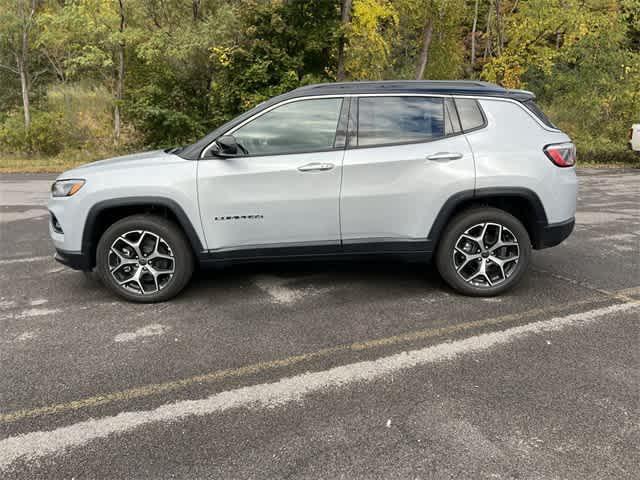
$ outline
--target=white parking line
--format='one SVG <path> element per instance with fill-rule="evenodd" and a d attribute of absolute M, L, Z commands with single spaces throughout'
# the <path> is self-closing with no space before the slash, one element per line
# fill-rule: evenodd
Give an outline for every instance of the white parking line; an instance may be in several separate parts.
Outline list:
<path fill-rule="evenodd" d="M 34 257 L 22 258 L 0 259 L 0 265 L 12 264 L 17 263 L 24 263 L 35 262 L 54 259 L 52 255 L 50 256 L 44 256 Z"/>
<path fill-rule="evenodd" d="M 162 335 L 167 332 L 171 328 L 160 324 L 151 324 L 131 332 L 124 332 L 119 334 L 115 336 L 114 341 L 118 343 L 124 342 L 128 342 L 136 340 L 140 338 L 152 336 L 157 336 Z"/>
<path fill-rule="evenodd" d="M 30 306 L 39 306 L 48 303 L 48 299 L 40 298 L 38 299 L 30 300 L 29 303 Z"/>
<path fill-rule="evenodd" d="M 41 208 L 29 209 L 29 210 L 17 212 L 0 212 L 0 223 L 6 223 L 18 221 L 23 221 L 32 219 L 41 218 L 48 216 L 48 211 L 45 206 Z"/>
<path fill-rule="evenodd" d="M 10 437 L 0 441 L 0 471 L 5 470 L 16 460 L 32 461 L 47 455 L 63 453 L 69 448 L 82 446 L 93 440 L 127 432 L 152 423 L 178 421 L 187 417 L 208 415 L 242 407 L 253 409 L 277 407 L 291 402 L 300 401 L 308 394 L 326 389 L 343 387 L 357 382 L 370 381 L 403 370 L 431 363 L 450 360 L 462 355 L 484 351 L 496 346 L 506 344 L 529 335 L 560 330 L 567 327 L 580 325 L 614 313 L 623 312 L 640 307 L 638 303 L 623 303 L 532 323 L 495 332 L 483 334 L 456 341 L 448 342 L 417 350 L 397 354 L 371 361 L 365 361 L 333 368 L 328 370 L 294 376 L 272 383 L 255 385 L 218 393 L 199 400 L 178 401 L 147 411 L 133 411 L 99 419 L 92 419 L 50 431 L 39 431 Z"/>
<path fill-rule="evenodd" d="M 19 320 L 31 318 L 36 317 L 40 317 L 52 315 L 56 314 L 61 313 L 61 310 L 56 308 L 51 309 L 49 308 L 39 308 L 30 308 L 26 309 L 16 312 L 6 313 L 0 314 L 0 321 L 11 320 Z"/>

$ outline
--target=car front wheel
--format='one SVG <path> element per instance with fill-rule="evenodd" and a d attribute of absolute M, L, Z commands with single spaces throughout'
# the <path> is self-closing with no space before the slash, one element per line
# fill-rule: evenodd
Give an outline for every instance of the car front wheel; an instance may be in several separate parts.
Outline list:
<path fill-rule="evenodd" d="M 188 242 L 179 228 L 173 223 L 161 217 L 150 215 L 135 215 L 117 221 L 106 230 L 99 241 L 96 254 L 96 270 L 104 284 L 119 296 L 131 301 L 145 303 L 165 301 L 175 296 L 186 286 L 193 272 L 193 257 Z"/>
<path fill-rule="evenodd" d="M 520 221 L 512 215 L 502 210 L 486 207 L 471 209 L 458 214 L 447 227 L 440 242 L 436 256 L 437 267 L 442 277 L 452 288 L 466 295 L 477 296 L 495 296 L 518 284 L 528 267 L 531 255 L 531 243 L 527 231 Z"/>

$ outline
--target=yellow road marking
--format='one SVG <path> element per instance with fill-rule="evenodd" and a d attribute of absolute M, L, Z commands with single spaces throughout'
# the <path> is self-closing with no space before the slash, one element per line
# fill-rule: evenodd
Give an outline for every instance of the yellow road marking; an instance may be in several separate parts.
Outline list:
<path fill-rule="evenodd" d="M 574 279 L 560 274 L 536 267 L 532 269 L 537 272 L 552 276 L 557 279 L 562 280 L 589 290 L 600 293 L 613 299 L 628 303 L 640 303 L 640 301 L 629 296 L 640 292 L 640 287 L 634 287 L 612 292 L 611 291 L 594 286 L 585 281 Z"/>
<path fill-rule="evenodd" d="M 394 336 L 325 348 L 317 351 L 275 360 L 257 363 L 233 369 L 225 369 L 168 382 L 148 385 L 90 397 L 68 402 L 30 409 L 20 410 L 0 415 L 0 423 L 8 423 L 23 419 L 56 414 L 88 408 L 165 393 L 204 383 L 208 383 L 231 378 L 240 378 L 275 369 L 292 366 L 313 360 L 329 357 L 338 353 L 362 351 L 442 336 L 488 326 L 499 325 L 545 314 L 553 314 L 581 306 L 599 303 L 606 299 L 587 299 L 556 306 L 537 308 L 522 312 L 442 327 L 411 332 Z M 638 301 L 631 299 L 634 304 Z"/>
<path fill-rule="evenodd" d="M 617 294 L 627 296 L 636 295 L 640 295 L 640 286 L 636 287 L 633 287 L 621 290 L 618 291 Z"/>

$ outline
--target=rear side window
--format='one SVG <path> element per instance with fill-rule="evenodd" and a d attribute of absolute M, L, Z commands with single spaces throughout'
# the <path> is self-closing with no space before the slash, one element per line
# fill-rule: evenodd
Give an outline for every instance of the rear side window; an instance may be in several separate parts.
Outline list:
<path fill-rule="evenodd" d="M 486 123 L 481 109 L 477 101 L 473 99 L 456 98 L 455 101 L 463 131 L 467 131 L 482 127 Z"/>
<path fill-rule="evenodd" d="M 362 97 L 358 99 L 358 146 L 367 146 L 411 142 L 427 141 L 445 136 L 445 119 L 444 102 L 443 98 L 423 97 L 380 97 Z"/>
<path fill-rule="evenodd" d="M 527 100 L 521 103 L 530 111 L 541 121 L 546 125 L 551 128 L 557 129 L 557 128 L 546 115 L 533 100 Z"/>

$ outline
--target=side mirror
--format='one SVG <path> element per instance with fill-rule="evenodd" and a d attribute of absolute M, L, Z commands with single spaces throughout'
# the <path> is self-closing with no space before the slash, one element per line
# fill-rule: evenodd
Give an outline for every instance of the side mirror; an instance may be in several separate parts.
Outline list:
<path fill-rule="evenodd" d="M 217 156 L 224 157 L 238 156 L 240 150 L 235 138 L 231 135 L 225 135 L 218 138 L 215 143 L 212 149 L 211 148 L 211 153 Z"/>

